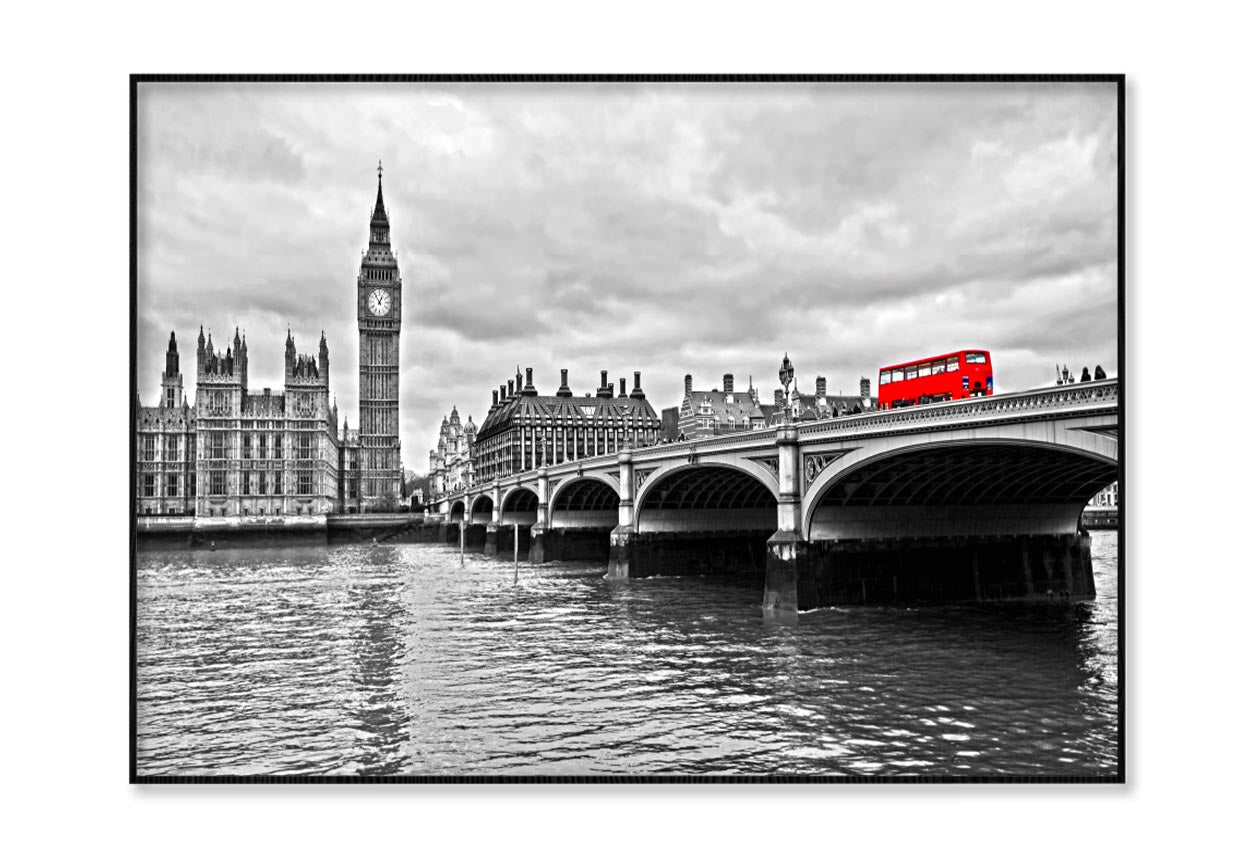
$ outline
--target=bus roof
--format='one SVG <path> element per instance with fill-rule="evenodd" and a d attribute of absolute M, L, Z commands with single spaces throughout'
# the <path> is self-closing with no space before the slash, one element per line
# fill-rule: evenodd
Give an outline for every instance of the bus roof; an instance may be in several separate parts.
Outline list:
<path fill-rule="evenodd" d="M 990 364 L 990 353 L 986 350 L 975 348 L 969 348 L 952 352 L 912 360 L 905 362 L 886 365 L 881 367 L 880 371 L 897 369 L 944 359 L 955 356 L 960 356 L 968 352 L 975 352 L 984 354 Z"/>

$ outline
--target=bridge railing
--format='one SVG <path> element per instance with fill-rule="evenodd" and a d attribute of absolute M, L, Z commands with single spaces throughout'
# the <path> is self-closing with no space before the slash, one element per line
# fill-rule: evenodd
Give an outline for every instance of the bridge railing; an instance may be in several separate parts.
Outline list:
<path fill-rule="evenodd" d="M 883 429 L 912 428 L 956 422 L 1022 417 L 1037 413 L 1045 415 L 1058 409 L 1089 411 L 1116 409 L 1119 402 L 1119 384 L 1117 378 L 1060 386 L 853 415 L 797 424 L 800 439 L 840 434 L 875 432 Z M 707 454 L 740 451 L 773 447 L 777 430 L 773 427 L 632 449 L 635 462 L 679 457 L 689 453 Z M 561 476 L 588 468 L 603 468 L 616 462 L 616 452 L 550 465 L 548 474 Z M 507 487 L 534 477 L 534 471 L 525 471 L 500 479 L 500 486 Z M 469 489 L 445 496 L 445 500 L 464 497 Z M 491 483 L 483 483 L 475 491 L 491 487 Z"/>
<path fill-rule="evenodd" d="M 1018 416 L 1036 413 L 1045 414 L 1062 408 L 1087 410 L 1116 408 L 1119 401 L 1118 379 L 1106 380 L 940 403 L 935 403 L 816 422 L 800 426 L 798 432 L 801 438 L 901 426 L 924 426 L 956 421 L 983 420 L 1000 416 Z"/>

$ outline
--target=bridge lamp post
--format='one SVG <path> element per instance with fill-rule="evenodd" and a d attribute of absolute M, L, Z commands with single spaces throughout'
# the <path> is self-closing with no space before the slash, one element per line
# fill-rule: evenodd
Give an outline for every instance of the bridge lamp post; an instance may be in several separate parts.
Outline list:
<path fill-rule="evenodd" d="M 790 404 L 790 387 L 794 378 L 794 368 L 786 352 L 784 358 L 780 366 L 779 375 L 780 381 L 784 388 L 785 393 L 784 398 L 784 423 L 789 425 L 791 421 Z"/>

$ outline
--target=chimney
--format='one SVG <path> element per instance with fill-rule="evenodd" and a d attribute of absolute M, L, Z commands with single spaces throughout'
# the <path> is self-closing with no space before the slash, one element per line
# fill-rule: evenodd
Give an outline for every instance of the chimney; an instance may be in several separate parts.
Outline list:
<path fill-rule="evenodd" d="M 627 397 L 626 386 L 626 381 L 625 377 L 620 377 L 620 397 Z"/>
<path fill-rule="evenodd" d="M 865 377 L 861 377 L 859 386 L 860 396 L 864 398 L 868 398 L 871 396 L 870 391 L 870 379 Z"/>
<path fill-rule="evenodd" d="M 684 389 L 685 395 L 690 395 L 692 391 L 692 383 L 693 379 L 691 374 L 687 374 L 684 378 Z"/>
<path fill-rule="evenodd" d="M 506 392 L 506 385 L 502 384 L 499 387 L 499 392 L 500 404 L 502 405 L 507 401 Z"/>
<path fill-rule="evenodd" d="M 604 388 L 609 385 L 607 375 L 608 371 L 602 369 L 601 371 L 600 388 Z"/>
<path fill-rule="evenodd" d="M 816 380 L 816 396 L 821 397 L 825 397 L 827 392 L 827 382 L 825 376 L 818 376 Z"/>
<path fill-rule="evenodd" d="M 774 391 L 774 405 L 777 407 L 782 407 L 785 405 L 784 392 L 782 388 L 776 388 Z"/>
<path fill-rule="evenodd" d="M 727 372 L 723 377 L 723 389 L 724 393 L 730 394 L 734 392 L 734 381 L 733 374 Z"/>
<path fill-rule="evenodd" d="M 641 386 L 641 371 L 634 371 L 634 388 L 630 395 L 631 398 L 640 399 L 644 399 L 645 395 Z"/>
<path fill-rule="evenodd" d="M 514 395 L 514 380 L 508 380 L 508 395 L 511 400 Z"/>
<path fill-rule="evenodd" d="M 533 368 L 529 366 L 526 370 L 526 386 L 519 392 L 524 396 L 536 396 L 537 393 L 533 385 Z"/>
<path fill-rule="evenodd" d="M 612 384 L 608 380 L 608 370 L 601 370 L 601 382 L 596 394 L 597 398 L 613 398 Z"/>
<path fill-rule="evenodd" d="M 556 396 L 561 397 L 571 397 L 572 393 L 568 386 L 568 369 L 561 369 L 561 383 L 559 388 L 556 393 Z"/>
<path fill-rule="evenodd" d="M 498 393 L 495 389 L 492 392 L 492 410 L 496 409 L 499 404 Z"/>

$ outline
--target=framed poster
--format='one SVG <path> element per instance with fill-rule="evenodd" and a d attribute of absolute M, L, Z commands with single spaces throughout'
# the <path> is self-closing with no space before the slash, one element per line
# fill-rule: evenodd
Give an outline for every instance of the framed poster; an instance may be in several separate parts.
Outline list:
<path fill-rule="evenodd" d="M 1123 78 L 1093 77 L 132 77 L 132 781 L 884 781 L 1120 782 L 1124 779 L 1122 654 Z"/>

